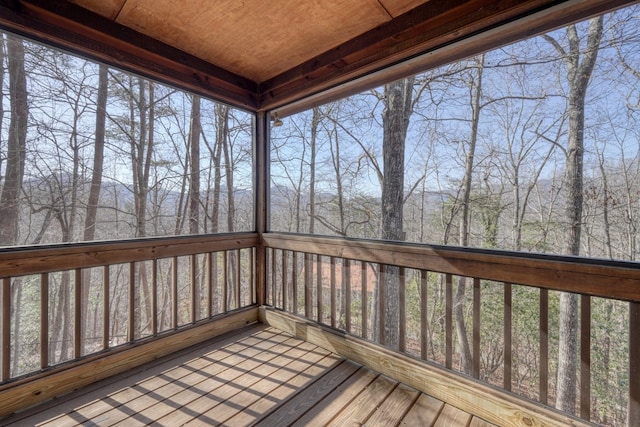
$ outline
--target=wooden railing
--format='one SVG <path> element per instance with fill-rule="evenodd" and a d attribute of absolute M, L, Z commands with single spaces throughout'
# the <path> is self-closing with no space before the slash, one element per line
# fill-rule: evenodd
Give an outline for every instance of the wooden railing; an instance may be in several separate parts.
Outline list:
<path fill-rule="evenodd" d="M 96 354 L 104 355 L 130 344 L 146 341 L 184 329 L 229 312 L 256 304 L 255 277 L 255 249 L 259 242 L 257 233 L 237 233 L 223 235 L 191 236 L 0 249 L 0 275 L 2 316 L 0 330 L 0 382 L 9 386 L 18 379 L 68 366 Z"/>
<path fill-rule="evenodd" d="M 268 233 L 262 239 L 268 250 L 267 301 L 275 307 L 353 335 L 384 345 L 398 352 L 438 365 L 445 370 L 459 372 L 513 394 L 552 406 L 555 398 L 558 344 L 558 300 L 561 292 L 570 293 L 579 299 L 578 382 L 577 414 L 584 420 L 615 424 L 640 425 L 640 265 L 636 263 L 439 246 Z M 397 295 L 387 295 L 387 286 L 378 286 L 392 276 L 397 282 Z M 468 336 L 470 361 L 464 362 L 461 335 Z M 397 305 L 397 313 L 386 313 L 390 297 Z M 610 402 L 601 402 L 607 395 Z"/>

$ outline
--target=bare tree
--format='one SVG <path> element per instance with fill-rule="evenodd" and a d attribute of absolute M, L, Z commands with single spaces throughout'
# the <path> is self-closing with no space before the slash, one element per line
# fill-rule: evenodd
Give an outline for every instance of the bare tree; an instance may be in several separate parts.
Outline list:
<path fill-rule="evenodd" d="M 27 86 L 25 68 L 25 52 L 22 40 L 13 36 L 7 35 L 7 46 L 9 85 L 9 95 L 11 114 L 8 135 L 6 169 L 5 176 L 0 195 L 0 246 L 17 244 L 18 239 L 18 222 L 20 203 L 20 194 L 24 173 L 26 140 L 29 108 L 27 98 Z"/>
<path fill-rule="evenodd" d="M 569 87 L 568 110 L 568 138 L 566 150 L 566 171 L 567 193 L 565 211 L 567 222 L 567 231 L 565 253 L 579 256 L 581 239 L 583 202 L 583 176 L 585 100 L 591 75 L 596 62 L 603 31 L 603 17 L 590 19 L 586 47 L 582 51 L 577 26 L 572 24 L 566 29 L 568 48 L 564 47 L 550 35 L 543 36 L 564 60 Z M 566 412 L 575 413 L 577 368 L 578 306 L 578 298 L 577 294 L 561 293 L 560 308 L 558 378 L 556 401 L 556 407 Z"/>

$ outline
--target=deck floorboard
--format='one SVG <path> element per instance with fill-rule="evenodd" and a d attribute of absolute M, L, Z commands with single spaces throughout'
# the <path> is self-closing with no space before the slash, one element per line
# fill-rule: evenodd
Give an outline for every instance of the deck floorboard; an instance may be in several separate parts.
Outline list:
<path fill-rule="evenodd" d="M 141 368 L 96 384 L 0 421 L 0 425 L 15 426 L 141 426 L 145 425 L 168 426 L 180 425 L 199 426 L 223 425 L 228 426 L 300 426 L 347 425 L 388 426 L 394 425 L 413 426 L 487 426 L 491 425 L 410 387 L 374 372 L 314 345 L 294 338 L 276 329 L 261 325 L 255 325 L 171 356 Z"/>

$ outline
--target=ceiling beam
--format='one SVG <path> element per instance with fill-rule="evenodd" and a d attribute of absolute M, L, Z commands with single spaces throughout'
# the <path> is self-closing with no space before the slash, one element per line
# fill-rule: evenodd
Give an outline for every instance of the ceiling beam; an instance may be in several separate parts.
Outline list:
<path fill-rule="evenodd" d="M 30 38 L 130 71 L 245 109 L 255 110 L 257 106 L 257 83 L 165 44 L 66 1 L 34 0 L 0 0 L 0 28 Z"/>

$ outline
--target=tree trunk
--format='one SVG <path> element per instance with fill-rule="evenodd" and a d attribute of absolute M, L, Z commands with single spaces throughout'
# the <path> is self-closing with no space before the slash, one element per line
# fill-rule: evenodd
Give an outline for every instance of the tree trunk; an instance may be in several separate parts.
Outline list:
<path fill-rule="evenodd" d="M 97 211 L 102 182 L 104 158 L 104 151 L 106 124 L 106 107 L 108 92 L 108 70 L 107 66 L 101 64 L 99 67 L 99 77 L 96 110 L 95 137 L 93 167 L 91 184 L 87 202 L 83 241 L 92 241 L 95 239 Z M 90 271 L 86 270 L 83 275 L 82 309 L 83 341 L 85 338 L 88 325 L 87 318 L 87 312 L 89 304 L 89 296 L 91 285 L 91 276 Z"/>
<path fill-rule="evenodd" d="M 400 241 L 404 240 L 403 224 L 405 143 L 412 107 L 412 99 L 414 78 L 412 77 L 385 85 L 385 108 L 383 112 L 383 159 L 384 169 L 381 204 L 382 213 L 381 218 L 381 238 L 385 240 L 393 240 Z M 384 344 L 392 348 L 398 348 L 399 342 L 399 292 L 400 280 L 398 267 L 389 267 L 381 284 L 384 288 L 386 307 L 385 305 L 384 332 Z"/>
<path fill-rule="evenodd" d="M 554 39 L 549 36 L 545 37 L 562 56 L 565 62 L 569 87 L 568 114 L 569 118 L 568 135 L 566 154 L 566 168 L 567 194 L 565 212 L 567 220 L 565 253 L 579 256 L 582 225 L 583 193 L 583 168 L 585 101 L 586 93 L 592 71 L 596 61 L 602 33 L 602 16 L 590 20 L 587 46 L 580 63 L 580 41 L 575 24 L 567 28 L 569 47 L 568 52 Z M 575 413 L 577 389 L 578 313 L 578 298 L 576 294 L 562 293 L 560 297 L 558 368 L 556 407 L 568 413 Z"/>
<path fill-rule="evenodd" d="M 189 202 L 189 233 L 194 235 L 199 233 L 200 225 L 200 207 L 201 203 L 200 190 L 200 155 L 201 113 L 200 96 L 193 95 L 191 112 L 190 139 L 190 166 L 191 170 L 190 179 Z M 191 313 L 196 320 L 201 319 L 200 300 L 201 296 L 200 287 L 196 282 L 193 287 L 195 293 L 194 298 L 196 302 L 196 313 Z M 197 263 L 193 263 L 193 268 L 197 270 Z M 197 277 L 197 272 L 194 272 L 193 277 Z"/>
<path fill-rule="evenodd" d="M 189 207 L 189 234 L 198 234 L 199 230 L 200 192 L 200 148 L 199 144 L 201 131 L 200 109 L 200 96 L 193 95 L 191 114 L 190 139 L 190 164 L 191 172 L 190 176 Z"/>
<path fill-rule="evenodd" d="M 468 150 L 465 162 L 465 172 L 463 180 L 462 209 L 461 222 L 459 232 L 459 245 L 465 247 L 469 245 L 471 189 L 472 185 L 473 170 L 475 163 L 475 151 L 476 149 L 481 108 L 482 86 L 482 81 L 484 66 L 484 55 L 481 55 L 477 60 L 477 80 L 471 82 L 473 97 L 471 101 L 472 113 L 471 131 Z M 454 303 L 454 309 L 458 344 L 460 348 L 461 362 L 463 370 L 466 374 L 471 374 L 472 366 L 472 359 L 467 330 L 464 317 L 464 313 L 466 286 L 466 277 L 459 277 Z"/>
<path fill-rule="evenodd" d="M 25 54 L 22 40 L 11 36 L 7 36 L 7 45 L 9 80 L 9 93 L 11 114 L 8 134 L 6 167 L 4 181 L 0 195 L 0 246 L 14 245 L 18 243 L 19 229 L 18 231 L 20 202 L 20 194 L 24 173 L 28 110 L 25 65 Z"/>

